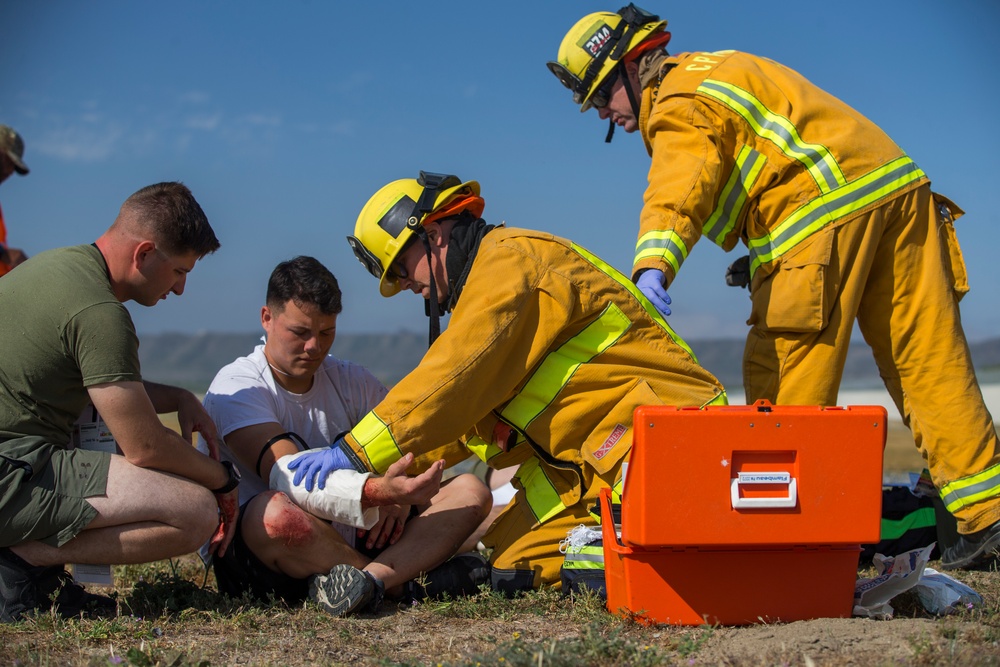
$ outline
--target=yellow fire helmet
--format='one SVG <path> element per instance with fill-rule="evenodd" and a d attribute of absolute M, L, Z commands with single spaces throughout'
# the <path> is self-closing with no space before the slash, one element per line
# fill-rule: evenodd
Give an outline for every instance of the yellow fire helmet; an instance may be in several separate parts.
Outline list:
<path fill-rule="evenodd" d="M 618 66 L 646 40 L 657 33 L 664 33 L 657 43 L 661 45 L 669 41 L 669 33 L 665 32 L 666 21 L 630 3 L 616 13 L 600 12 L 589 14 L 578 21 L 563 38 L 558 51 L 557 60 L 548 62 L 547 67 L 565 87 L 572 91 L 574 103 L 581 104 L 581 113 L 593 107 L 603 107 L 608 103 L 611 88 L 617 79 Z"/>
<path fill-rule="evenodd" d="M 468 210 L 478 217 L 482 214 L 484 203 L 481 197 L 479 183 L 475 181 L 463 182 L 456 176 L 421 171 L 419 178 L 396 180 L 380 188 L 366 203 L 357 219 L 353 236 L 346 237 L 354 254 L 370 273 L 380 280 L 380 293 L 387 298 L 400 292 L 399 282 L 389 268 L 398 256 L 410 242 L 418 238 L 424 224 Z"/>

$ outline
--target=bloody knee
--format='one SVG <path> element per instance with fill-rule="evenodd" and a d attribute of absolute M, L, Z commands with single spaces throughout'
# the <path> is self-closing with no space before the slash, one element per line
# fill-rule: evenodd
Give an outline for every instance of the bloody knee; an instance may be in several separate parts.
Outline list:
<path fill-rule="evenodd" d="M 270 491 L 262 495 L 268 496 L 264 500 L 261 517 L 261 524 L 264 531 L 269 540 L 278 542 L 287 547 L 301 547 L 316 539 L 318 530 L 317 519 L 298 506 L 284 492 Z"/>

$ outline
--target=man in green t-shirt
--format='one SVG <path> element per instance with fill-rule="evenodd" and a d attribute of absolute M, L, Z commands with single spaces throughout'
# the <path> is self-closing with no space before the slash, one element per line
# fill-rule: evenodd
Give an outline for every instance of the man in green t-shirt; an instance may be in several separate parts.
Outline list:
<path fill-rule="evenodd" d="M 126 200 L 112 226 L 93 244 L 41 252 L 0 280 L 0 347 L 0 537 L 0 622 L 13 622 L 32 610 L 44 611 L 54 604 L 64 616 L 85 612 L 114 613 L 112 600 L 88 593 L 70 582 L 64 564 L 119 564 L 155 561 L 194 551 L 214 534 L 212 547 L 220 553 L 229 544 L 237 508 L 238 473 L 216 460 L 199 452 L 190 445 L 191 432 L 197 430 L 214 446 L 217 440 L 216 428 L 194 394 L 178 388 L 144 382 L 140 376 L 137 335 L 124 301 L 151 307 L 170 294 L 183 294 L 186 277 L 199 259 L 220 247 L 206 216 L 188 188 L 179 183 L 161 183 L 141 189 Z M 122 454 L 69 448 L 74 423 L 89 405 L 104 419 Z M 156 412 L 178 412 L 181 436 L 161 424 Z"/>

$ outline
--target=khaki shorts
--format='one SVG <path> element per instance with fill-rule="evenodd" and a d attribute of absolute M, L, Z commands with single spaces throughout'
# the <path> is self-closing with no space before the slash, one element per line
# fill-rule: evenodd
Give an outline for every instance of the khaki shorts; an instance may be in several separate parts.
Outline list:
<path fill-rule="evenodd" d="M 110 453 L 76 449 L 72 450 L 45 441 L 39 437 L 24 437 L 0 442 L 0 515 L 4 516 L 0 529 L 0 547 L 36 540 L 55 547 L 60 547 L 81 532 L 97 516 L 97 510 L 84 499 L 105 494 L 110 464 Z"/>

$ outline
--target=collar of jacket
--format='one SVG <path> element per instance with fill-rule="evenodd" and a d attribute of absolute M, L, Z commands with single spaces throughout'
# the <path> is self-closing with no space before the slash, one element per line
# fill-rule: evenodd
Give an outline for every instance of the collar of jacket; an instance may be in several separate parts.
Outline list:
<path fill-rule="evenodd" d="M 664 50 L 653 50 L 639 56 L 638 63 L 639 67 L 638 74 L 640 85 L 643 89 L 652 86 L 658 86 L 663 76 L 661 69 L 661 65 L 669 56 Z"/>
<path fill-rule="evenodd" d="M 486 223 L 482 218 L 477 218 L 464 211 L 460 218 L 452 228 L 451 232 L 446 260 L 446 267 L 449 278 L 449 297 L 447 301 L 447 310 L 451 311 L 455 306 L 463 288 L 483 237 L 496 226 Z"/>

